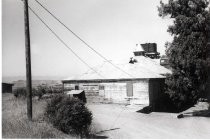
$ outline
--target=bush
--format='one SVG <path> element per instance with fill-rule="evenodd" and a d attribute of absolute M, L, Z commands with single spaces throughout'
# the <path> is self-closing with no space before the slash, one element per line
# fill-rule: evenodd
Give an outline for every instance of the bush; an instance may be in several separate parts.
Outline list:
<path fill-rule="evenodd" d="M 52 93 L 52 92 L 51 88 L 48 87 L 44 85 L 40 85 L 36 88 L 32 88 L 32 95 L 33 97 L 37 96 L 39 100 L 40 99 L 44 96 L 42 95 L 45 95 L 47 93 Z M 27 97 L 26 87 L 25 89 L 25 87 L 21 87 L 21 88 L 14 89 L 13 92 L 14 96 L 17 97 L 23 97 L 23 98 Z"/>
<path fill-rule="evenodd" d="M 27 92 L 25 87 L 21 87 L 21 88 L 14 89 L 13 92 L 14 96 L 17 97 L 26 98 L 27 96 Z M 32 95 L 33 97 L 37 95 L 37 90 L 34 88 L 32 88 Z"/>
<path fill-rule="evenodd" d="M 48 89 L 48 87 L 47 86 L 39 85 L 36 90 L 36 92 L 35 96 L 38 96 L 39 99 L 41 99 L 43 95 L 47 93 Z"/>
<path fill-rule="evenodd" d="M 16 88 L 18 89 L 14 89 L 13 92 L 14 96 L 17 97 L 26 97 L 27 95 L 26 88 Z"/>
<path fill-rule="evenodd" d="M 86 137 L 89 135 L 89 128 L 91 124 L 92 120 L 92 114 L 88 109 L 83 102 L 78 99 L 74 98 L 70 98 L 64 95 L 62 95 L 64 96 L 59 95 L 55 96 L 48 102 L 46 110 L 45 115 L 52 124 L 58 129 L 68 134 L 79 135 L 81 138 Z"/>
<path fill-rule="evenodd" d="M 63 90 L 62 86 L 51 86 L 50 89 L 51 87 L 51 92 L 54 93 L 62 93 L 63 91 Z"/>

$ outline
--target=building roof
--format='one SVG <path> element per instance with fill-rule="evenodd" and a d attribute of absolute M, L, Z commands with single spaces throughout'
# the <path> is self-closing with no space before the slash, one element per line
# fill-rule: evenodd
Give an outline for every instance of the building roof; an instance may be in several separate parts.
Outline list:
<path fill-rule="evenodd" d="M 136 44 L 135 51 L 135 52 L 142 51 L 140 52 L 145 51 L 142 47 L 142 45 L 138 44 Z"/>
<path fill-rule="evenodd" d="M 144 57 L 145 56 L 140 56 L 137 58 L 138 62 L 137 63 L 131 64 L 127 62 L 126 63 L 122 63 L 114 64 L 121 69 L 126 72 L 127 73 L 125 73 L 114 67 L 109 63 L 108 62 L 104 62 L 103 64 L 98 66 L 94 68 L 95 71 L 91 70 L 92 69 L 89 70 L 85 73 L 79 76 L 75 76 L 64 79 L 63 81 L 71 81 L 79 80 L 77 81 L 86 80 L 99 80 L 118 79 L 133 79 L 152 78 L 163 78 L 166 76 L 162 76 L 167 73 L 171 73 L 171 71 L 162 66 L 152 59 Z M 95 70 L 96 71 L 98 72 L 96 74 Z M 132 77 L 130 76 L 128 75 L 132 75 Z"/>
<path fill-rule="evenodd" d="M 2 82 L 2 85 L 9 85 L 14 86 L 14 84 L 12 83 L 8 83 Z"/>

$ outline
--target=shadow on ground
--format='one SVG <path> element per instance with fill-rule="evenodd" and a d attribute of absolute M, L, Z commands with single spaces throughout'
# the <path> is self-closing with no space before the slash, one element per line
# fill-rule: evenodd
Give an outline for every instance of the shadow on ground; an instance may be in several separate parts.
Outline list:
<path fill-rule="evenodd" d="M 95 134 L 99 134 L 104 132 L 109 131 L 120 129 L 121 128 L 111 128 L 113 129 L 103 130 L 98 132 Z"/>
<path fill-rule="evenodd" d="M 116 130 L 121 128 L 112 128 L 114 129 L 109 129 L 100 131 L 95 133 L 96 134 L 90 134 L 88 138 L 93 139 L 108 139 L 108 137 L 107 136 L 103 136 L 99 134 L 109 131 L 111 131 Z"/>
<path fill-rule="evenodd" d="M 210 117 L 210 108 L 205 107 L 203 108 L 200 104 L 200 108 L 199 105 L 195 105 L 195 106 L 185 108 L 181 110 L 175 110 L 172 108 L 163 109 L 162 107 L 162 109 L 160 108 L 156 109 L 158 108 L 155 109 L 151 106 L 147 106 L 140 110 L 139 110 L 135 112 L 141 113 L 148 114 L 152 112 L 162 112 L 177 113 L 182 113 L 178 115 L 177 118 L 181 119 L 179 118 L 190 117 Z M 206 106 L 208 104 L 207 102 Z M 195 109 L 197 110 L 194 110 Z"/>
<path fill-rule="evenodd" d="M 150 114 L 152 112 L 158 112 L 173 113 L 179 113 L 184 111 L 190 108 L 191 107 L 187 107 L 182 109 L 177 109 L 173 107 L 167 107 L 169 106 L 165 107 L 159 106 L 161 107 L 157 106 L 159 107 L 147 106 L 135 112 L 139 113 Z"/>
<path fill-rule="evenodd" d="M 108 137 L 106 136 L 99 135 L 93 134 L 92 134 L 87 138 L 90 139 L 108 139 Z"/>
<path fill-rule="evenodd" d="M 210 117 L 210 110 L 199 110 L 201 111 L 196 111 L 184 113 L 177 116 L 177 118 L 191 117 Z"/>

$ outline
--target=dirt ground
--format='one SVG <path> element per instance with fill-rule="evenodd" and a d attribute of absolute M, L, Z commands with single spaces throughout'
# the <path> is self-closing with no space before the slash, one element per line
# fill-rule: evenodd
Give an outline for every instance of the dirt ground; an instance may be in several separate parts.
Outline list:
<path fill-rule="evenodd" d="M 210 117 L 185 117 L 181 119 L 177 119 L 178 114 L 172 113 L 159 113 L 155 112 L 148 114 L 137 113 L 136 111 L 142 109 L 142 106 L 127 105 L 129 106 L 116 104 L 102 103 L 102 99 L 93 98 L 88 100 L 87 107 L 92 111 L 93 115 L 93 122 L 92 129 L 98 137 L 97 138 L 121 139 L 148 138 L 184 138 L 210 138 Z M 34 101 L 34 120 L 31 124 L 27 121 L 26 112 L 26 108 L 25 101 L 16 99 L 12 94 L 2 94 L 2 134 L 3 138 L 73 138 L 69 135 L 66 135 L 54 128 L 49 124 L 45 122 L 39 120 L 43 114 L 43 110 L 46 105 L 45 101 Z M 204 102 L 184 112 L 186 113 L 195 110 L 200 110 L 207 109 L 207 106 Z"/>
<path fill-rule="evenodd" d="M 210 117 L 187 117 L 180 119 L 176 118 L 178 114 L 174 113 L 161 113 L 155 112 L 148 114 L 136 113 L 137 109 L 138 110 L 142 108 L 139 106 L 133 106 L 129 105 L 129 106 L 113 104 L 93 104 L 88 104 L 88 108 L 92 111 L 94 120 L 93 121 L 93 128 L 97 134 L 111 139 L 116 139 L 151 138 L 206 138 L 210 138 Z"/>

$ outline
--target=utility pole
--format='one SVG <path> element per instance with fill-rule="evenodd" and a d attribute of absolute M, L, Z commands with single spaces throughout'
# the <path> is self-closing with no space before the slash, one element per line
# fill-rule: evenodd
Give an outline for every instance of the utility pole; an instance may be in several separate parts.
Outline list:
<path fill-rule="evenodd" d="M 27 99 L 27 115 L 29 120 L 32 120 L 32 89 L 31 72 L 31 62 L 30 45 L 30 38 L 29 23 L 28 6 L 28 0 L 24 0 L 24 19 L 25 23 L 24 28 L 25 26 L 25 48 L 26 64 L 26 83 Z"/>

